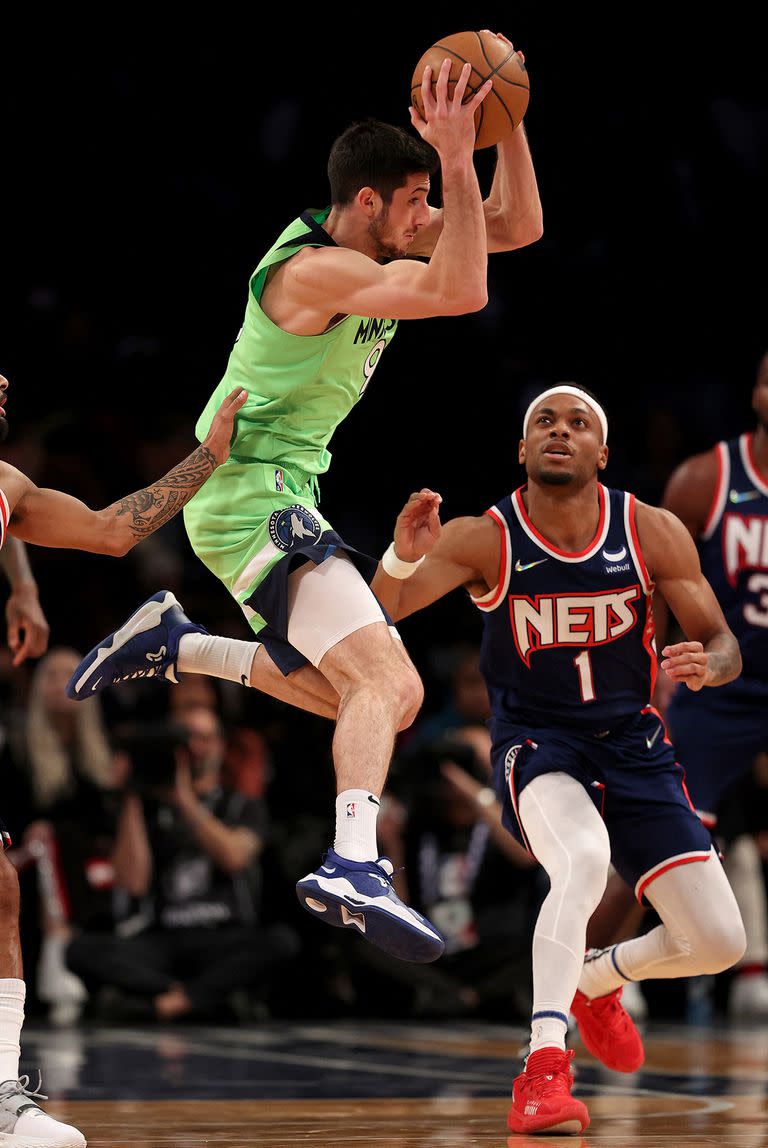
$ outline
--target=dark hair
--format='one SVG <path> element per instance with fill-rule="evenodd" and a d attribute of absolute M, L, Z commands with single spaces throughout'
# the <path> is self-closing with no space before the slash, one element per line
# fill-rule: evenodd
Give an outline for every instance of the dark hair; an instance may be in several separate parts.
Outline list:
<path fill-rule="evenodd" d="M 414 138 L 403 129 L 372 119 L 351 124 L 334 142 L 328 160 L 328 172 L 332 203 L 337 206 L 348 205 L 362 187 L 370 186 L 380 194 L 385 203 L 389 203 L 395 190 L 404 185 L 409 175 L 420 172 L 435 173 L 439 166 L 439 157 L 434 148 L 419 138 Z"/>

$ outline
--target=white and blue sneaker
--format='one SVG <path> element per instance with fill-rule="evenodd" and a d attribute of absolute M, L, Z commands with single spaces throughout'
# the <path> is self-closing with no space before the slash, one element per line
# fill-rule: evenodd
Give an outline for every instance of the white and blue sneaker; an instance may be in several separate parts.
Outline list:
<path fill-rule="evenodd" d="M 427 963 L 435 960 L 443 953 L 445 946 L 444 938 L 427 919 L 401 901 L 392 885 L 393 865 L 387 857 L 381 857 L 377 861 L 361 862 L 345 859 L 329 848 L 321 866 L 298 882 L 296 887 L 298 898 L 307 910 L 331 925 L 355 929 L 370 942 L 391 955 L 414 963 Z"/>
<path fill-rule="evenodd" d="M 180 639 L 186 633 L 208 634 L 208 630 L 187 618 L 172 591 L 161 591 L 150 598 L 133 613 L 123 625 L 92 649 L 76 668 L 65 689 L 67 696 L 73 699 L 83 700 L 112 685 L 140 678 L 161 678 L 174 683 L 178 682 L 176 664 Z"/>

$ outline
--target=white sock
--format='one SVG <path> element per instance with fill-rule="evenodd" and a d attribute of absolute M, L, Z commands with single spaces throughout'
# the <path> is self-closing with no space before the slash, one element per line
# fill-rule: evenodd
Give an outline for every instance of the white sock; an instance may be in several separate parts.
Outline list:
<path fill-rule="evenodd" d="M 24 1008 L 26 987 L 24 981 L 14 978 L 0 979 L 0 1083 L 9 1080 L 17 1080 L 19 1075 L 20 1043 L 20 1035 L 24 1019 Z"/>
<path fill-rule="evenodd" d="M 250 674 L 255 655 L 260 643 L 218 636 L 190 633 L 182 636 L 179 643 L 177 666 L 179 672 L 202 674 L 248 686 L 250 682 Z"/>
<path fill-rule="evenodd" d="M 336 853 L 350 860 L 361 861 L 378 859 L 378 852 L 376 834 L 376 822 L 380 806 L 380 799 L 369 791 L 358 789 L 350 789 L 342 792 L 336 797 L 336 835 L 333 848 Z"/>
<path fill-rule="evenodd" d="M 594 950 L 588 951 L 581 973 L 578 989 L 590 999 L 606 995 L 633 979 L 626 972 L 621 962 L 622 942 L 600 951 Z M 593 951 L 596 955 L 592 956 Z"/>
<path fill-rule="evenodd" d="M 552 1047 L 565 1051 L 565 1046 L 568 1023 L 565 1015 L 541 1015 L 548 1013 L 560 1013 L 560 1006 L 556 1002 L 549 1008 L 540 1006 L 534 1008 L 532 1023 L 529 1055 L 545 1047 Z"/>

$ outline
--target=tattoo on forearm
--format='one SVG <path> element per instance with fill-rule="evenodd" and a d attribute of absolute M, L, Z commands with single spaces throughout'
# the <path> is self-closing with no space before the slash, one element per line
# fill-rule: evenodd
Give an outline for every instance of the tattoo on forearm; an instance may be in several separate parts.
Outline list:
<path fill-rule="evenodd" d="M 148 536 L 172 518 L 200 488 L 216 467 L 217 463 L 215 455 L 202 444 L 182 462 L 151 486 L 126 497 L 113 504 L 115 517 L 130 515 L 130 530 L 137 540 Z"/>

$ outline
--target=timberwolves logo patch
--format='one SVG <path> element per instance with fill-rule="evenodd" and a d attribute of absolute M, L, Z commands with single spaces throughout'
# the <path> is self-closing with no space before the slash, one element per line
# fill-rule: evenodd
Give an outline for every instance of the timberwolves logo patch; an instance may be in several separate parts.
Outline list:
<path fill-rule="evenodd" d="M 293 505 L 278 511 L 273 512 L 269 520 L 269 531 L 270 537 L 275 546 L 282 551 L 287 552 L 299 545 L 316 543 L 322 532 L 321 524 L 310 511 L 300 505 Z"/>

